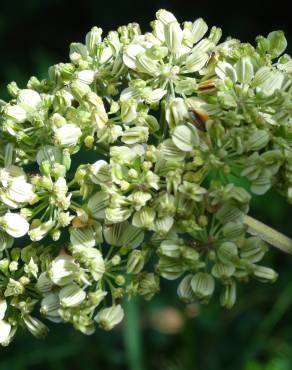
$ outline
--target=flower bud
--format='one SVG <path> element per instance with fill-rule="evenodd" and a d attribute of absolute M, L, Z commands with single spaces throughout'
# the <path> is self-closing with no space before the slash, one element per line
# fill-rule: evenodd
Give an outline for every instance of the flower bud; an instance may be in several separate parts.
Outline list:
<path fill-rule="evenodd" d="M 244 235 L 245 229 L 245 227 L 243 223 L 235 221 L 234 221 L 226 223 L 222 228 L 222 231 L 225 238 L 232 240 L 235 240 L 240 238 Z"/>
<path fill-rule="evenodd" d="M 186 261 L 190 262 L 194 262 L 198 261 L 200 256 L 198 251 L 192 247 L 184 246 L 183 245 L 181 252 L 182 256 Z"/>
<path fill-rule="evenodd" d="M 26 327 L 31 333 L 33 335 L 37 338 L 43 338 L 47 335 L 48 331 L 48 329 L 46 325 L 44 324 L 39 320 L 29 315 L 24 315 L 23 317 L 23 321 Z"/>
<path fill-rule="evenodd" d="M 9 271 L 9 260 L 6 258 L 1 257 L 2 259 L 0 261 L 0 270 L 4 275 L 8 275 Z"/>
<path fill-rule="evenodd" d="M 24 293 L 25 289 L 25 288 L 21 282 L 10 278 L 6 287 L 4 294 L 5 297 L 16 296 L 18 296 Z"/>
<path fill-rule="evenodd" d="M 208 301 L 212 295 L 214 291 L 215 287 L 215 283 L 214 278 L 210 274 L 202 272 L 197 272 L 193 277 L 191 281 L 191 286 L 193 291 L 198 298 L 203 301 Z"/>
<path fill-rule="evenodd" d="M 227 309 L 231 309 L 235 303 L 236 299 L 236 284 L 234 281 L 230 281 L 232 282 L 224 287 L 224 291 L 221 293 L 220 297 L 220 301 L 221 305 L 227 308 Z"/>
<path fill-rule="evenodd" d="M 117 275 L 115 278 L 115 285 L 116 283 L 119 287 L 120 286 L 124 285 L 126 281 L 124 276 L 122 275 Z"/>
<path fill-rule="evenodd" d="M 219 246 L 217 254 L 218 254 L 218 258 L 224 263 L 227 263 L 233 260 L 237 257 L 238 253 L 237 246 L 235 243 L 227 241 L 223 243 Z"/>
<path fill-rule="evenodd" d="M 269 32 L 267 39 L 269 43 L 269 50 L 272 56 L 272 58 L 276 58 L 282 54 L 285 50 L 287 47 L 287 41 L 286 39 L 283 31 L 274 31 L 270 33 Z"/>
<path fill-rule="evenodd" d="M 162 242 L 159 248 L 159 254 L 160 254 L 167 257 L 174 258 L 179 258 L 181 255 L 181 244 L 179 240 L 166 240 Z"/>
<path fill-rule="evenodd" d="M 85 40 L 87 49 L 88 49 L 89 54 L 90 54 L 94 55 L 96 52 L 96 48 L 98 44 L 102 41 L 101 34 L 102 36 L 102 29 L 97 27 L 93 27 L 90 32 L 87 33 Z"/>
<path fill-rule="evenodd" d="M 212 269 L 212 274 L 215 278 L 224 280 L 231 277 L 235 271 L 235 266 L 229 262 L 230 263 L 224 263 L 219 262 L 215 263 Z"/>
<path fill-rule="evenodd" d="M 88 298 L 89 300 L 95 307 L 99 305 L 107 294 L 107 292 L 103 291 L 99 289 L 100 290 L 98 290 L 94 292 L 89 292 L 88 294 Z"/>
<path fill-rule="evenodd" d="M 101 328 L 107 331 L 111 330 L 123 320 L 124 314 L 123 308 L 120 305 L 116 305 L 111 307 L 103 309 L 96 315 L 95 320 Z"/>
<path fill-rule="evenodd" d="M 144 296 L 145 300 L 149 300 L 160 290 L 160 286 L 159 277 L 153 273 L 150 273 L 144 272 L 137 278 L 139 279 L 138 288 L 138 294 Z"/>
<path fill-rule="evenodd" d="M 142 251 L 140 250 L 133 250 L 128 257 L 127 264 L 127 273 L 130 274 L 136 274 L 140 273 L 144 266 L 145 262 L 145 257 Z"/>
<path fill-rule="evenodd" d="M 16 98 L 18 95 L 20 91 L 20 88 L 18 87 L 16 82 L 14 81 L 10 83 L 7 86 L 8 93 L 13 97 Z"/>
<path fill-rule="evenodd" d="M 196 297 L 192 289 L 191 285 L 191 281 L 193 277 L 192 275 L 186 275 L 181 281 L 178 287 L 177 292 L 178 295 L 181 300 L 185 303 L 189 303 L 194 302 Z"/>
<path fill-rule="evenodd" d="M 278 277 L 278 275 L 273 269 L 263 266 L 258 265 L 254 265 L 253 274 L 255 278 L 262 282 L 275 282 Z"/>

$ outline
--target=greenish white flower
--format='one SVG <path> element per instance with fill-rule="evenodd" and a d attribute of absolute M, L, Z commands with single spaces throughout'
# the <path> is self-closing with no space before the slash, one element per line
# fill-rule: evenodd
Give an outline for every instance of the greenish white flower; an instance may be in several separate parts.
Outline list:
<path fill-rule="evenodd" d="M 133 220 L 132 219 L 133 226 L 140 227 L 148 228 L 149 229 L 153 228 L 154 224 L 155 215 L 155 211 L 152 209 L 148 207 L 144 207 L 139 211 L 134 213 Z"/>
<path fill-rule="evenodd" d="M 66 286 L 61 289 L 59 293 L 60 304 L 64 307 L 76 307 L 80 305 L 85 299 L 86 295 L 85 291 L 81 289 L 78 285 L 73 283 Z"/>
<path fill-rule="evenodd" d="M 149 133 L 148 130 L 148 129 L 149 128 L 140 126 L 138 127 L 132 127 L 123 132 L 121 140 L 122 140 L 122 142 L 129 145 L 139 143 L 147 142 Z"/>
<path fill-rule="evenodd" d="M 21 90 L 17 98 L 17 103 L 23 108 L 27 111 L 33 110 L 36 109 L 41 102 L 41 96 L 35 91 L 31 89 L 25 89 Z"/>
<path fill-rule="evenodd" d="M 40 320 L 29 315 L 24 315 L 23 320 L 23 321 L 26 327 L 31 333 L 33 335 L 37 338 L 44 338 L 46 335 L 48 331 L 48 329 L 45 324 L 43 324 Z"/>
<path fill-rule="evenodd" d="M 274 270 L 268 267 L 258 265 L 254 265 L 253 272 L 254 277 L 259 280 L 263 282 L 267 282 L 274 281 L 277 279 L 278 275 Z"/>
<path fill-rule="evenodd" d="M 105 192 L 104 191 L 100 191 L 100 192 L 95 193 L 88 201 L 87 207 L 92 216 L 97 219 L 103 219 L 105 215 L 105 211 L 108 205 L 109 201 L 109 195 Z"/>
<path fill-rule="evenodd" d="M 6 300 L 1 299 L 0 302 L 0 320 L 3 320 L 4 319 L 7 308 L 7 304 Z"/>
<path fill-rule="evenodd" d="M 258 265 L 268 250 L 265 240 L 288 251 L 289 240 L 248 216 L 252 192 L 261 195 L 273 188 L 292 201 L 291 85 L 292 77 L 291 57 L 284 53 L 287 42 L 281 30 L 257 38 L 255 47 L 231 38 L 221 42 L 222 30 L 216 27 L 209 28 L 203 19 L 182 23 L 170 12 L 160 9 L 151 25 L 151 32 L 141 33 L 139 25 L 132 23 L 102 37 L 102 29 L 93 26 L 83 42 L 70 45 L 70 62 L 57 64 L 49 68 L 48 77 L 42 80 L 32 77 L 23 90 L 13 82 L 7 87 L 12 99 L 0 103 L 0 272 L 4 278 L 0 279 L 0 344 L 7 346 L 20 326 L 26 328 L 37 337 L 43 337 L 47 332 L 46 326 L 31 314 L 39 311 L 43 318 L 56 323 L 67 322 L 86 335 L 94 334 L 96 324 L 109 331 L 123 319 L 124 313 L 118 301 L 136 294 L 150 300 L 160 289 L 160 279 L 175 280 L 179 278 L 177 292 L 182 301 L 208 303 L 217 285 L 221 304 L 229 309 L 235 304 L 237 284 L 253 279 L 264 282 L 274 282 L 278 275 L 272 268 Z M 241 185 L 235 187 L 235 177 L 249 182 L 247 190 Z M 14 245 L 14 238 L 27 237 Z"/>
<path fill-rule="evenodd" d="M 77 276 L 78 271 L 78 267 L 70 256 L 66 255 L 62 256 L 62 255 L 58 257 L 52 262 L 52 263 L 51 267 L 48 272 L 48 275 L 50 279 L 51 279 L 53 283 L 59 286 L 64 286 L 73 282 L 73 281 Z"/>
<path fill-rule="evenodd" d="M 143 269 L 145 262 L 145 257 L 142 251 L 138 250 L 133 250 L 135 251 L 132 251 L 128 258 L 127 265 L 127 273 L 130 274 L 138 274 Z"/>
<path fill-rule="evenodd" d="M 199 141 L 200 141 L 197 131 L 197 129 L 193 126 L 185 124 L 186 125 L 180 125 L 175 127 L 172 137 L 173 142 L 180 150 L 188 152 L 192 151 L 195 147 L 199 145 Z"/>
<path fill-rule="evenodd" d="M 194 293 L 192 288 L 191 283 L 193 277 L 192 275 L 188 275 L 183 278 L 178 286 L 177 293 L 179 297 L 183 302 L 188 303 L 195 301 L 196 297 L 195 293 Z"/>
<path fill-rule="evenodd" d="M 124 316 L 124 312 L 122 307 L 120 306 L 122 305 L 115 305 L 117 306 L 113 306 L 106 308 L 105 308 L 98 312 L 97 316 L 96 314 L 95 320 L 102 329 L 107 330 L 107 331 L 112 329 L 122 321 Z"/>
<path fill-rule="evenodd" d="M 62 126 L 55 131 L 55 138 L 56 144 L 60 145 L 61 146 L 75 146 L 78 142 L 82 134 L 81 129 L 73 123 L 69 123 Z"/>
<path fill-rule="evenodd" d="M 199 299 L 204 301 L 209 300 L 213 293 L 215 289 L 215 283 L 214 279 L 210 274 L 202 272 L 197 272 L 193 277 L 191 281 L 191 286 L 194 293 Z"/>
<path fill-rule="evenodd" d="M 29 228 L 29 224 L 24 217 L 17 213 L 8 212 L 2 217 L 0 217 L 0 227 L 11 236 L 15 238 L 19 238 L 23 236 L 28 232 Z"/>
<path fill-rule="evenodd" d="M 233 281 L 231 281 L 231 283 L 226 284 L 223 291 L 220 296 L 220 301 L 221 305 L 229 309 L 230 309 L 234 306 L 236 299 L 236 283 Z"/>
<path fill-rule="evenodd" d="M 11 326 L 8 322 L 4 320 L 0 320 L 0 343 L 1 345 L 5 345 L 9 343 L 9 338 L 11 331 Z"/>
<path fill-rule="evenodd" d="M 218 253 L 217 251 L 218 257 L 223 263 L 228 263 L 234 261 L 238 255 L 238 250 L 237 245 L 233 242 L 225 241 L 227 242 L 222 243 L 218 248 Z"/>
<path fill-rule="evenodd" d="M 62 321 L 60 316 L 59 314 L 60 304 L 60 300 L 58 294 L 54 293 L 51 293 L 47 295 L 42 299 L 41 304 L 40 313 L 47 319 L 53 322 L 58 323 Z"/>
<path fill-rule="evenodd" d="M 53 228 L 55 225 L 55 221 L 51 220 L 49 220 L 43 223 L 42 222 L 35 227 L 31 228 L 28 233 L 32 241 L 39 241 L 45 237 Z"/>
<path fill-rule="evenodd" d="M 4 250 L 12 247 L 14 239 L 9 235 L 7 233 L 0 230 L 0 252 Z"/>
<path fill-rule="evenodd" d="M 98 161 L 91 165 L 90 168 L 90 176 L 92 181 L 97 184 L 102 183 L 104 183 L 110 181 L 110 168 L 107 162 L 103 160 L 98 160 Z"/>

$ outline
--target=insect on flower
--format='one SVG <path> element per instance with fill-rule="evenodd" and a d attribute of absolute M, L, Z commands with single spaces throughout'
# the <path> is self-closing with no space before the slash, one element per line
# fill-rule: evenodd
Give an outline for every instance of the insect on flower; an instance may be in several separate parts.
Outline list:
<path fill-rule="evenodd" d="M 206 130 L 206 123 L 208 119 L 208 115 L 205 111 L 201 110 L 190 109 L 188 110 L 191 118 L 191 122 L 200 130 L 205 132 Z"/>

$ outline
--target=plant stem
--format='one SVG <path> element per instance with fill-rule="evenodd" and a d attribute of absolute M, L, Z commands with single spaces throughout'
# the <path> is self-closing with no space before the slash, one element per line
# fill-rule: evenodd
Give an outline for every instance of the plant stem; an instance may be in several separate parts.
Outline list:
<path fill-rule="evenodd" d="M 123 331 L 124 337 L 124 342 L 128 365 L 130 370 L 144 370 L 143 360 L 142 355 L 142 345 L 141 340 L 139 320 L 138 303 L 136 298 L 131 298 L 130 300 L 124 299 L 124 306 L 126 313 L 126 318 L 124 322 L 124 327 Z"/>
<path fill-rule="evenodd" d="M 244 224 L 248 227 L 247 232 L 253 235 L 256 235 L 271 245 L 287 253 L 292 254 L 292 239 L 279 232 L 259 221 L 249 216 L 245 216 L 244 220 Z"/>

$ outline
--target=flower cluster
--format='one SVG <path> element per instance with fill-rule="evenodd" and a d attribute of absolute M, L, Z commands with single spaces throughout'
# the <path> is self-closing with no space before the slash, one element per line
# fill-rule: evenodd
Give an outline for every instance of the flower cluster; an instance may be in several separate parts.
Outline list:
<path fill-rule="evenodd" d="M 237 283 L 256 279 L 263 282 L 273 282 L 277 277 L 276 271 L 259 263 L 267 251 L 267 243 L 256 235 L 250 235 L 246 222 L 251 194 L 265 194 L 272 186 L 292 202 L 292 59 L 284 53 L 287 43 L 282 31 L 271 32 L 267 37 L 258 37 L 255 47 L 230 38 L 220 43 L 221 29 L 214 27 L 210 30 L 202 19 L 181 24 L 169 11 L 159 10 L 151 26 L 153 31 L 142 34 L 137 23 L 124 26 L 102 38 L 102 29 L 95 27 L 86 35 L 85 44 L 73 43 L 70 48 L 70 62 L 52 66 L 45 81 L 32 77 L 23 90 L 14 81 L 7 86 L 12 100 L 0 104 L 0 344 L 9 345 L 19 327 L 25 327 L 36 337 L 43 337 L 48 330 L 43 321 L 68 322 L 85 334 L 93 334 L 96 324 L 107 331 L 120 323 L 124 315 L 120 301 L 125 296 L 140 295 L 149 300 L 160 288 L 160 279 L 178 280 L 177 292 L 182 301 L 208 303 L 217 287 L 222 305 L 230 309 L 235 304 Z M 236 178 L 245 178 L 250 185 L 247 189 L 237 185 Z"/>

